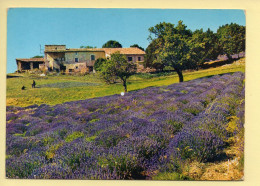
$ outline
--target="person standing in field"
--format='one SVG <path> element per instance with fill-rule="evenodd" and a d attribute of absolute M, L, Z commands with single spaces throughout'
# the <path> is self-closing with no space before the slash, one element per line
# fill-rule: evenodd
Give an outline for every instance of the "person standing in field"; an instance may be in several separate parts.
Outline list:
<path fill-rule="evenodd" d="M 36 82 L 33 80 L 32 88 L 35 88 Z"/>

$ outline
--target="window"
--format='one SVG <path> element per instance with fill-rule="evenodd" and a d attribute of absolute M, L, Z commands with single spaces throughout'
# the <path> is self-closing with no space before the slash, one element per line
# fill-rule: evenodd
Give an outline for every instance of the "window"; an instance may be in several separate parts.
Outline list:
<path fill-rule="evenodd" d="M 75 55 L 78 55 L 78 52 L 75 52 Z"/>
<path fill-rule="evenodd" d="M 95 55 L 91 55 L 91 60 L 95 60 Z"/>
<path fill-rule="evenodd" d="M 141 61 L 141 57 L 138 57 L 138 61 Z"/>
<path fill-rule="evenodd" d="M 128 57 L 128 61 L 132 61 L 132 57 Z"/>
<path fill-rule="evenodd" d="M 78 58 L 75 58 L 75 62 L 78 62 Z"/>

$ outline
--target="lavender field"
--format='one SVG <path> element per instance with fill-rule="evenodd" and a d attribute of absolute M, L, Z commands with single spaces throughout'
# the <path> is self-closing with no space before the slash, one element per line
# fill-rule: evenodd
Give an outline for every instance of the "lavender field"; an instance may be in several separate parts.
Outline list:
<path fill-rule="evenodd" d="M 129 92 L 125 96 L 117 95 L 70 102 L 53 106 L 45 105 L 34 105 L 26 107 L 7 106 L 6 161 L 6 177 L 10 178 L 49 179 L 152 179 L 161 173 L 177 173 L 181 175 L 185 164 L 192 162 L 215 162 L 222 159 L 224 150 L 231 145 L 235 137 L 240 136 L 244 129 L 244 110 L 245 98 L 244 73 L 236 72 L 232 74 L 219 75 L 161 87 L 151 87 L 136 91 Z M 243 145 L 239 150 L 243 153 Z"/>

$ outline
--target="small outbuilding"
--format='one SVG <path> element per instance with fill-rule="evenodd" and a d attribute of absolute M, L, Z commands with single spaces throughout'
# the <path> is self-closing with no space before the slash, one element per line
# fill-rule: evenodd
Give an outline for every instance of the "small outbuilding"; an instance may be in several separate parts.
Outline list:
<path fill-rule="evenodd" d="M 31 71 L 35 69 L 38 69 L 43 70 L 45 66 L 44 63 L 44 58 L 19 58 L 21 59 L 16 59 L 17 67 L 18 71 L 20 72 L 27 71 Z"/>

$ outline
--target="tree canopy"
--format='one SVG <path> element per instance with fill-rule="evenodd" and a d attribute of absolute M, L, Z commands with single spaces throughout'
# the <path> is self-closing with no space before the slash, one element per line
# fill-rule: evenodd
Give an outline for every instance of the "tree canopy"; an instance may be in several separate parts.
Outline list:
<path fill-rule="evenodd" d="M 145 63 L 145 67 L 151 67 L 162 70 L 167 66 L 172 66 L 179 76 L 180 83 L 183 79 L 182 71 L 186 69 L 198 69 L 200 65 L 207 61 L 211 59 L 216 59 L 219 54 L 227 54 L 229 58 L 232 54 L 236 54 L 240 52 L 245 51 L 245 27 L 233 23 L 224 25 L 218 28 L 217 33 L 215 33 L 209 29 L 204 32 L 201 28 L 193 32 L 186 27 L 181 20 L 177 25 L 170 23 L 160 23 L 149 29 L 150 34 L 148 40 L 150 40 L 150 43 L 146 49 Z"/>
<path fill-rule="evenodd" d="M 120 79 L 122 82 L 124 87 L 124 91 L 127 92 L 127 79 L 136 72 L 136 65 L 132 62 L 127 61 L 127 59 L 125 55 L 121 54 L 118 52 L 115 53 L 111 55 L 111 59 L 106 61 L 106 63 L 102 63 L 101 70 L 101 74 L 103 78 L 106 82 L 110 83 L 114 81 L 115 77 Z"/>
<path fill-rule="evenodd" d="M 44 58 L 44 56 L 40 55 L 36 55 L 36 56 L 31 57 L 33 58 Z"/>
<path fill-rule="evenodd" d="M 106 62 L 106 59 L 102 58 L 98 58 L 94 64 L 94 69 L 97 71 L 101 71 L 102 65 L 102 64 Z"/>
<path fill-rule="evenodd" d="M 88 46 L 90 45 L 85 46 L 81 45 L 83 46 L 80 46 L 80 48 L 90 48 L 88 49 L 93 48 L 98 48 L 96 46 L 92 47 L 94 46 Z"/>
<path fill-rule="evenodd" d="M 192 37 L 190 41 L 192 43 L 191 50 L 191 57 L 195 64 L 197 68 L 205 62 L 210 60 L 211 59 L 216 59 L 219 54 L 219 47 L 217 43 L 217 36 L 209 29 L 205 32 L 204 33 L 202 29 L 198 29 L 200 30 L 196 30 L 192 33 Z"/>
<path fill-rule="evenodd" d="M 145 51 L 144 48 L 143 48 L 137 44 L 134 44 L 129 47 L 136 47 L 144 51 Z"/>
<path fill-rule="evenodd" d="M 114 40 L 110 40 L 106 42 L 102 47 L 103 48 L 122 48 L 122 45 L 117 41 Z"/>
<path fill-rule="evenodd" d="M 164 66 L 170 66 L 174 68 L 177 73 L 179 77 L 179 81 L 182 82 L 183 80 L 182 70 L 189 68 L 194 68 L 195 65 L 192 64 L 193 60 L 191 60 L 191 47 L 195 48 L 190 41 L 192 37 L 192 31 L 188 30 L 186 25 L 184 25 L 182 21 L 179 21 L 177 27 L 173 24 L 164 22 L 156 25 L 153 27 L 149 28 L 150 34 L 149 38 L 155 47 L 153 54 L 153 64 L 160 64 Z"/>
<path fill-rule="evenodd" d="M 232 24 L 227 24 L 219 27 L 217 31 L 217 35 L 219 43 L 220 49 L 220 54 L 227 54 L 227 55 L 230 59 L 230 55 L 245 51 L 245 26 L 241 26 L 235 23 L 230 23 Z"/>

